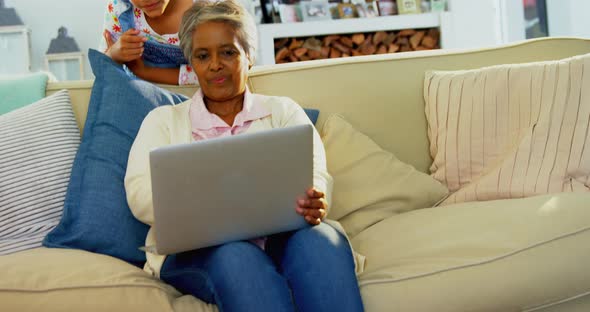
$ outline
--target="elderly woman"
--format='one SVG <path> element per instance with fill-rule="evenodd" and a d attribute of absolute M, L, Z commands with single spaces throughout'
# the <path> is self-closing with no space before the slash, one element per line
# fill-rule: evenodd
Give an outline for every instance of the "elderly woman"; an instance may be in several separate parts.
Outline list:
<path fill-rule="evenodd" d="M 353 255 L 346 238 L 323 220 L 328 209 L 331 178 L 326 171 L 325 152 L 318 134 L 314 131 L 314 185 L 303 198 L 293 199 L 298 213 L 312 226 L 296 231 L 271 235 L 263 239 L 236 242 L 165 256 L 147 253 L 146 270 L 185 293 L 193 295 L 208 303 L 215 303 L 221 311 L 361 311 L 363 307 L 355 274 Z M 289 98 L 268 96 L 250 93 L 246 85 L 249 69 L 253 65 L 257 38 L 253 18 L 234 0 L 212 2 L 198 1 L 185 13 L 180 30 L 181 48 L 197 74 L 200 90 L 188 101 L 176 106 L 166 106 L 155 109 L 145 118 L 130 153 L 125 181 L 129 206 L 138 220 L 153 226 L 153 211 L 149 167 L 149 151 L 158 146 L 186 143 L 193 141 L 310 123 L 303 109 Z M 150 231 L 145 245 L 154 245 L 154 232 Z"/>

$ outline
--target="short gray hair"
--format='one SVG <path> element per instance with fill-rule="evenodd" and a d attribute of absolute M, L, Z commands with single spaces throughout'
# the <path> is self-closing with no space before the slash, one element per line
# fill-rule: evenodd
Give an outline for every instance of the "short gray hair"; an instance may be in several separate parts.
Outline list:
<path fill-rule="evenodd" d="M 187 61 L 192 64 L 192 38 L 196 27 L 203 23 L 213 21 L 226 23 L 233 27 L 238 38 L 239 43 L 247 54 L 251 64 L 254 64 L 258 39 L 256 26 L 253 18 L 238 0 L 197 0 L 190 9 L 185 12 L 181 23 L 179 32 L 180 46 Z"/>

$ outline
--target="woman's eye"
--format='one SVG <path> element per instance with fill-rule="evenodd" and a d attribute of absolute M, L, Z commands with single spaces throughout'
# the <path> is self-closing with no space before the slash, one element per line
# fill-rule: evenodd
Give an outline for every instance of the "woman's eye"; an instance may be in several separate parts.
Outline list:
<path fill-rule="evenodd" d="M 225 56 L 232 56 L 236 54 L 236 51 L 232 50 L 227 50 L 223 52 Z"/>
<path fill-rule="evenodd" d="M 203 60 L 204 60 L 208 57 L 207 54 L 199 54 L 195 55 L 195 58 L 202 61 Z"/>

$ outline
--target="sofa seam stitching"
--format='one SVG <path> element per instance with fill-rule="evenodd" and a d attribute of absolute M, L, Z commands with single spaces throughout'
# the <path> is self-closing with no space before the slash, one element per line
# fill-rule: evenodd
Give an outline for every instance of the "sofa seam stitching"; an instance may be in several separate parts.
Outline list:
<path fill-rule="evenodd" d="M 438 274 L 462 269 L 491 263 L 508 258 L 514 255 L 522 253 L 540 246 L 544 245 L 566 238 L 577 235 L 590 230 L 590 226 L 588 226 L 583 228 L 542 241 L 527 246 L 504 254 L 481 261 L 438 270 L 434 271 L 411 276 L 400 278 L 387 278 L 364 281 L 359 281 L 359 286 L 363 286 L 375 284 L 390 283 L 394 283 Z"/>

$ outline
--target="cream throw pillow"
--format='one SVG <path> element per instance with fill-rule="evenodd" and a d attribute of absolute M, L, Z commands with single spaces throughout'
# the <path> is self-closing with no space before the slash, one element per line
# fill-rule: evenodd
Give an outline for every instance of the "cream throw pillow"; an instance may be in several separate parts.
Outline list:
<path fill-rule="evenodd" d="M 431 207 L 447 194 L 447 189 L 431 177 L 400 161 L 391 153 L 382 149 L 371 139 L 357 130 L 339 115 L 333 115 L 328 118 L 323 126 L 321 135 L 326 150 L 327 164 L 328 170 L 334 180 L 334 186 L 329 218 L 340 221 L 349 236 L 353 237 L 368 227 L 390 216 L 415 209 Z"/>
<path fill-rule="evenodd" d="M 590 54 L 556 61 L 496 66 L 474 70 L 449 72 L 430 72 L 426 74 L 424 88 L 431 155 L 434 161 L 431 167 L 432 176 L 447 186 L 453 194 L 443 203 L 527 197 L 540 194 L 562 192 L 589 191 L 590 181 Z"/>

